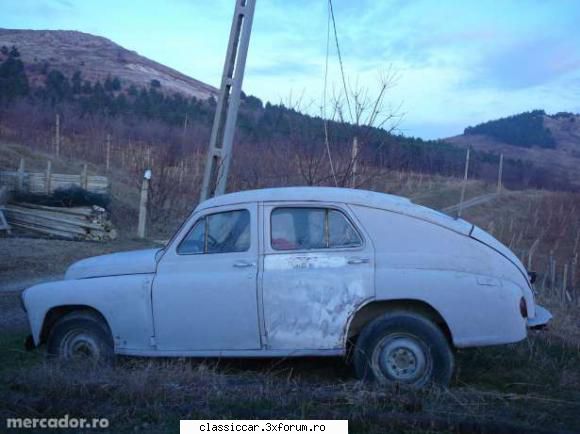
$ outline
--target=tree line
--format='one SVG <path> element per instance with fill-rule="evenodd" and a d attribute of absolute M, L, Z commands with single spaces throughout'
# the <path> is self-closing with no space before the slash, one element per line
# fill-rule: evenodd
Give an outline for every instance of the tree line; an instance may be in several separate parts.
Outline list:
<path fill-rule="evenodd" d="M 528 148 L 535 146 L 543 148 L 556 148 L 556 143 L 549 128 L 544 127 L 543 119 L 546 114 L 544 110 L 535 110 L 519 114 L 486 122 L 472 127 L 467 127 L 463 132 L 468 135 L 480 134 L 492 137 L 500 141 L 511 145 Z"/>

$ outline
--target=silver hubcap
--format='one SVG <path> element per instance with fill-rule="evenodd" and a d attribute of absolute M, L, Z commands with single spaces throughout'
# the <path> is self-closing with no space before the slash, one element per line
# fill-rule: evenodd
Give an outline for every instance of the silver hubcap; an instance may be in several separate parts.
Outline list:
<path fill-rule="evenodd" d="M 392 380 L 408 383 L 415 383 L 426 375 L 430 368 L 424 347 L 416 338 L 406 335 L 397 334 L 387 336 L 377 345 L 373 359 L 383 375 Z"/>
<path fill-rule="evenodd" d="M 82 330 L 73 330 L 66 335 L 62 341 L 61 346 L 61 354 L 67 359 L 86 358 L 93 359 L 97 359 L 100 353 L 98 344 L 94 337 Z"/>

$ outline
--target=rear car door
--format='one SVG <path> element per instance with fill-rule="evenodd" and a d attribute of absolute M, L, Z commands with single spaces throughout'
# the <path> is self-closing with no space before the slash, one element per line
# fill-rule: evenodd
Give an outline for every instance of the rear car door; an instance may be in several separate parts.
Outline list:
<path fill-rule="evenodd" d="M 264 204 L 264 251 L 262 281 L 262 292 L 265 329 L 268 349 L 302 350 L 323 349 L 342 349 L 345 343 L 344 331 L 349 319 L 358 306 L 374 296 L 374 250 L 372 244 L 346 205 L 338 204 L 313 205 L 309 203 L 301 204 Z"/>

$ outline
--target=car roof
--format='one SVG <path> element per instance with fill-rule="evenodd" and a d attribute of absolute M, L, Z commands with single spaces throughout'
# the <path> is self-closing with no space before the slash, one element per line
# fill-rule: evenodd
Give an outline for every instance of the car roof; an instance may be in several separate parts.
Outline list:
<path fill-rule="evenodd" d="M 277 188 L 257 189 L 225 194 L 207 200 L 199 204 L 195 211 L 216 207 L 254 202 L 334 202 L 365 206 L 395 212 L 424 220 L 464 234 L 469 234 L 474 226 L 463 220 L 452 218 L 440 212 L 415 204 L 406 198 L 399 196 L 365 190 L 329 187 L 283 187 Z"/>
<path fill-rule="evenodd" d="M 410 203 L 409 199 L 398 196 L 364 190 L 351 189 L 347 188 L 321 187 L 284 187 L 280 188 L 270 188 L 244 191 L 226 194 L 214 197 L 201 203 L 199 209 L 247 202 L 294 201 L 336 202 L 366 205 L 391 203 L 396 204 Z"/>

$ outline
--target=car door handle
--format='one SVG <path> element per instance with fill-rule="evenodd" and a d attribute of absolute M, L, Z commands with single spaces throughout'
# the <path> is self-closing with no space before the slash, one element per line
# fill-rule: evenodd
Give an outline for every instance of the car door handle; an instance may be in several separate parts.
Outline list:
<path fill-rule="evenodd" d="M 350 258 L 347 262 L 348 264 L 353 265 L 366 264 L 370 262 L 369 259 L 370 258 L 365 258 L 358 257 L 354 258 Z"/>
<path fill-rule="evenodd" d="M 236 261 L 238 262 L 234 262 L 233 266 L 237 268 L 244 268 L 253 267 L 254 265 L 254 263 L 246 261 Z"/>

